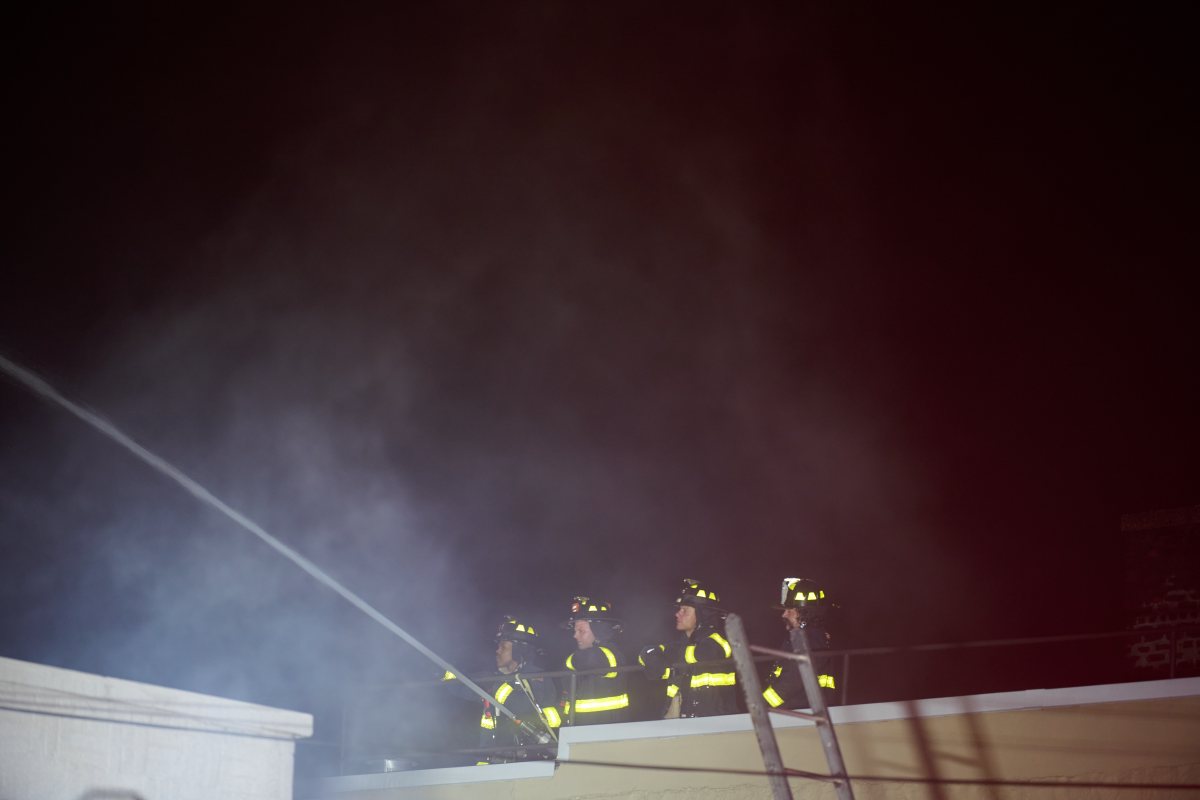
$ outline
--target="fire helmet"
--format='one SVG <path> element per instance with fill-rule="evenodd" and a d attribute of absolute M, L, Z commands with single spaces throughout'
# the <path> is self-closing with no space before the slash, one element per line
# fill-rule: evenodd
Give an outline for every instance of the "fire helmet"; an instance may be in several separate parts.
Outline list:
<path fill-rule="evenodd" d="M 718 594 L 712 589 L 707 587 L 698 580 L 687 578 L 683 582 L 683 586 L 675 601 L 675 605 L 688 605 L 699 609 L 706 608 L 715 608 L 719 600 Z"/>
<path fill-rule="evenodd" d="M 790 577 L 783 579 L 781 587 L 781 599 L 779 608 L 798 608 L 803 610 L 814 611 L 821 609 L 827 605 L 825 593 L 816 581 L 811 579 Z"/>
<path fill-rule="evenodd" d="M 615 615 L 611 604 L 600 600 L 594 600 L 585 596 L 577 596 L 572 599 L 569 608 L 569 616 L 564 625 L 570 628 L 575 621 L 582 620 L 593 622 L 620 622 Z"/>
<path fill-rule="evenodd" d="M 577 596 L 572 599 L 569 609 L 569 618 L 562 624 L 566 629 L 573 629 L 576 621 L 587 621 L 597 641 L 608 642 L 622 632 L 621 620 L 616 616 L 610 603 L 589 598 L 585 596 Z"/>
<path fill-rule="evenodd" d="M 516 644 L 525 644 L 536 646 L 539 640 L 533 625 L 521 621 L 510 615 L 505 615 L 502 620 L 493 639 L 497 642 L 508 640 Z"/>

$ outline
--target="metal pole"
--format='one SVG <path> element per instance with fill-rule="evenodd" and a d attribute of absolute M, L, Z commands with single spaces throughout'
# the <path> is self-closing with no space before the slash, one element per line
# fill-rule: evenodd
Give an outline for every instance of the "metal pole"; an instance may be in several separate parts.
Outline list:
<path fill-rule="evenodd" d="M 843 653 L 843 666 L 841 678 L 842 683 L 840 690 L 840 702 L 843 706 L 848 705 L 847 696 L 848 698 L 848 678 L 850 671 L 850 653 Z"/>
<path fill-rule="evenodd" d="M 777 800 L 793 800 L 778 746 L 761 691 L 759 681 L 742 622 L 738 614 L 730 613 L 726 618 L 726 629 L 748 708 L 768 776 L 773 798 Z"/>
<path fill-rule="evenodd" d="M 570 676 L 569 702 L 568 709 L 567 722 L 568 726 L 573 726 L 574 722 L 575 709 L 577 698 L 577 676 L 573 671 Z"/>

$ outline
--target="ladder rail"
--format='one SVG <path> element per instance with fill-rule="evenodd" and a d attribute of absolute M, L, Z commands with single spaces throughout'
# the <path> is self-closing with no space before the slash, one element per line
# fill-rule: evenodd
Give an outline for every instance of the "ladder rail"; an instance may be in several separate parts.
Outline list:
<path fill-rule="evenodd" d="M 729 613 L 726 618 L 726 631 L 739 674 L 739 682 L 742 686 L 751 719 L 767 773 L 774 800 L 793 800 L 778 745 L 765 703 L 741 618 L 736 613 Z"/>
<path fill-rule="evenodd" d="M 835 784 L 838 800 L 855 800 L 836 735 L 814 668 L 812 655 L 804 628 L 795 628 L 790 631 L 790 638 L 794 653 L 789 657 L 796 661 L 811 710 L 817 719 L 816 724 L 830 770 L 831 776 L 837 780 Z"/>

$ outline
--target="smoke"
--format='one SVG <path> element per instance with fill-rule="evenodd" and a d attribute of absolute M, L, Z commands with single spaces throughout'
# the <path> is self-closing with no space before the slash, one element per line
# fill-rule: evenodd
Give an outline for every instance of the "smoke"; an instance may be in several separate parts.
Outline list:
<path fill-rule="evenodd" d="M 202 168 L 247 172 L 201 232 L 167 250 L 171 258 L 146 269 L 147 302 L 129 300 L 115 268 L 102 290 L 127 313 L 103 326 L 85 369 L 66 374 L 67 393 L 96 408 L 468 671 L 489 665 L 489 637 L 501 613 L 519 613 L 545 630 L 552 655 L 571 644 L 555 627 L 574 593 L 605 597 L 626 615 L 627 651 L 670 632 L 669 606 L 681 577 L 703 578 L 746 618 L 752 638 L 773 642 L 780 629 L 769 608 L 783 574 L 820 578 L 870 642 L 897 624 L 885 613 L 901 596 L 915 619 L 934 618 L 972 577 L 962 542 L 948 541 L 935 486 L 945 475 L 918 454 L 911 359 L 898 358 L 888 308 L 920 294 L 894 275 L 867 192 L 883 173 L 861 131 L 884 127 L 856 106 L 849 75 L 812 33 L 806 49 L 731 12 L 730 25 L 697 25 L 687 46 L 664 63 L 655 36 L 627 36 L 639 14 L 566 20 L 550 9 L 504 17 L 503 36 L 487 29 L 498 19 L 438 20 L 419 47 L 396 46 L 397 29 L 360 23 L 299 44 L 285 102 L 275 100 L 269 70 L 248 70 L 258 91 L 227 102 L 273 134 L 260 150 L 204 152 L 227 107 L 188 99 L 200 134 L 174 132 L 180 155 L 163 156 L 153 183 L 170 208 L 201 209 Z M 318 712 L 318 736 L 349 687 L 434 675 L 434 669 L 276 555 L 77 425 L 35 410 L 3 461 L 28 465 L 5 504 L 25 565 L 20 657 Z M 126 219 L 115 210 L 107 263 L 119 262 L 157 218 Z M 253 114 L 264 103 L 293 115 L 276 129 Z M 711 55 L 731 35 L 739 47 Z"/>
<path fill-rule="evenodd" d="M 661 634 L 678 580 L 688 574 L 729 585 L 726 596 L 748 606 L 771 601 L 781 546 L 818 570 L 841 554 L 834 538 L 821 535 L 866 494 L 876 498 L 889 470 L 825 376 L 817 341 L 789 339 L 793 317 L 819 331 L 830 322 L 817 304 L 775 296 L 786 253 L 773 252 L 749 211 L 736 158 L 702 171 L 695 160 L 714 151 L 704 143 L 653 163 L 623 142 L 645 119 L 594 131 L 573 121 L 572 111 L 490 132 L 505 145 L 461 152 L 493 108 L 484 98 L 428 125 L 445 135 L 394 157 L 399 121 L 385 114 L 361 131 L 362 147 L 347 156 L 338 145 L 345 116 L 282 144 L 272 174 L 172 270 L 171 290 L 138 318 L 128 319 L 76 394 L 435 646 L 472 656 L 501 612 L 531 614 L 548 629 L 573 593 L 609 595 L 630 614 L 630 640 Z M 53 457 L 66 465 L 54 525 L 88 563 L 64 606 L 101 598 L 107 610 L 59 645 L 58 662 L 230 696 L 302 706 L 353 681 L 382 682 L 424 667 L 286 564 L 86 432 L 57 426 Z M 793 357 L 813 364 L 795 384 L 781 378 Z M 636 191 L 649 169 L 652 197 Z M 565 138 L 575 145 L 545 160 Z"/>

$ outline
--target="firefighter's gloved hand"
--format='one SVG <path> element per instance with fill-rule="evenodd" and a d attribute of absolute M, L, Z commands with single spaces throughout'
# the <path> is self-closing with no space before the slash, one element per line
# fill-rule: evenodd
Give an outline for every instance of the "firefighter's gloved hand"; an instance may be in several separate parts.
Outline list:
<path fill-rule="evenodd" d="M 655 658 L 662 657 L 665 653 L 665 646 L 661 644 L 656 644 L 644 648 L 640 651 L 639 660 L 643 660 L 647 658 Z"/>
<path fill-rule="evenodd" d="M 646 668 L 646 677 L 662 679 L 669 665 L 664 645 L 659 644 L 647 647 L 640 651 L 638 660 L 640 664 Z"/>

